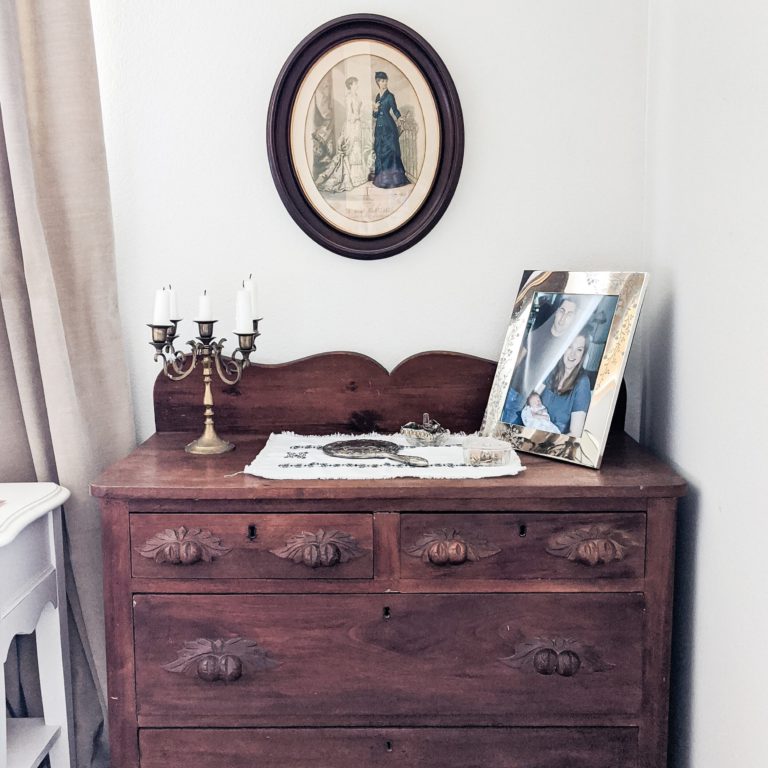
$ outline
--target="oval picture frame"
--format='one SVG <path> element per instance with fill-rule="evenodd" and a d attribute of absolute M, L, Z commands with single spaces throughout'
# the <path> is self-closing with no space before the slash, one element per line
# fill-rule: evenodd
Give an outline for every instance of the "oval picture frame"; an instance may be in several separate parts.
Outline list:
<path fill-rule="evenodd" d="M 463 119 L 458 93 L 444 63 L 428 43 L 412 29 L 392 19 L 374 14 L 356 14 L 333 19 L 310 33 L 289 56 L 276 81 L 269 106 L 267 124 L 267 147 L 270 169 L 279 195 L 290 215 L 306 234 L 325 248 L 346 257 L 367 260 L 386 258 L 410 248 L 432 229 L 448 207 L 460 177 L 464 147 Z"/>

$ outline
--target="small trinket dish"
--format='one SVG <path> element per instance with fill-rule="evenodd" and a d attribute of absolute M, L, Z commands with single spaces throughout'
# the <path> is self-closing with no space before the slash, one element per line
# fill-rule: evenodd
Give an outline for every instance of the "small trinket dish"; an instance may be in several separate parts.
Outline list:
<path fill-rule="evenodd" d="M 414 422 L 409 422 L 401 427 L 400 433 L 404 435 L 409 446 L 435 446 L 442 445 L 450 434 L 450 431 L 444 428 L 436 421 L 430 418 L 428 413 L 424 413 L 421 425 Z"/>
<path fill-rule="evenodd" d="M 499 466 L 509 464 L 512 454 L 512 445 L 504 441 L 491 437 L 469 436 L 463 442 L 464 463 L 469 466 Z"/>

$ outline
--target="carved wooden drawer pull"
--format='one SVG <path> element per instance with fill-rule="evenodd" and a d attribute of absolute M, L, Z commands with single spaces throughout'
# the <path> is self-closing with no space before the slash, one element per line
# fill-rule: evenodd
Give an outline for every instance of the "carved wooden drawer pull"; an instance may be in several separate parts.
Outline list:
<path fill-rule="evenodd" d="M 601 524 L 558 532 L 549 538 L 546 551 L 550 554 L 589 566 L 593 566 L 623 559 L 626 549 L 630 546 L 637 545 L 637 541 L 627 533 Z"/>
<path fill-rule="evenodd" d="M 315 532 L 304 532 L 290 536 L 287 541 L 285 546 L 277 549 L 269 550 L 272 554 L 312 568 L 321 567 L 330 567 L 363 556 L 365 553 L 356 539 L 349 534 L 340 531 L 319 529 Z"/>
<path fill-rule="evenodd" d="M 499 659 L 504 664 L 513 668 L 532 671 L 542 675 L 557 674 L 564 677 L 571 677 L 580 671 L 589 673 L 609 671 L 616 665 L 605 662 L 594 648 L 572 639 L 556 638 L 549 640 L 537 637 L 534 641 L 519 643 L 515 648 L 515 653 L 511 656 Z"/>
<path fill-rule="evenodd" d="M 166 529 L 149 539 L 136 549 L 142 556 L 154 560 L 158 563 L 164 563 L 188 565 L 201 561 L 209 562 L 230 552 L 231 548 L 223 546 L 220 539 L 208 530 L 181 526 L 176 529 Z"/>
<path fill-rule="evenodd" d="M 476 540 L 470 542 L 456 530 L 441 529 L 422 534 L 413 545 L 405 549 L 406 554 L 436 565 L 458 565 L 468 561 L 477 561 L 483 558 L 490 557 L 500 552 L 500 548 L 489 545 L 486 541 Z"/>
<path fill-rule="evenodd" d="M 256 642 L 238 637 L 230 639 L 201 639 L 185 642 L 183 647 L 178 653 L 177 659 L 162 666 L 166 671 L 182 674 L 195 674 L 199 679 L 209 682 L 221 681 L 230 682 L 237 680 L 245 673 L 268 669 L 278 665 Z"/>

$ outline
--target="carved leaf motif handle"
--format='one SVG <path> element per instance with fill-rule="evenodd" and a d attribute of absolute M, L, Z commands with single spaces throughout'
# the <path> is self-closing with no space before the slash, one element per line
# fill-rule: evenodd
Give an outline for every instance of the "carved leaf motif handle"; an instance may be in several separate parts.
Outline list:
<path fill-rule="evenodd" d="M 605 662 L 598 651 L 592 647 L 573 639 L 557 638 L 548 639 L 539 637 L 531 641 L 527 641 L 516 644 L 514 653 L 510 656 L 499 659 L 500 662 L 512 668 L 531 671 L 546 676 L 556 674 L 565 677 L 572 677 L 580 671 L 588 673 L 604 672 L 614 668 L 614 664 Z"/>
<path fill-rule="evenodd" d="M 558 532 L 549 538 L 546 551 L 551 555 L 592 567 L 600 564 L 604 564 L 623 559 L 627 549 L 639 543 L 627 533 L 604 525 L 595 525 Z"/>
<path fill-rule="evenodd" d="M 419 557 L 423 562 L 438 565 L 459 565 L 468 561 L 477 561 L 483 558 L 490 557 L 500 552 L 500 548 L 490 545 L 485 541 L 477 540 L 469 541 L 456 530 L 441 529 L 423 534 L 413 544 L 405 549 L 406 554 L 415 557 Z"/>
<path fill-rule="evenodd" d="M 339 563 L 344 563 L 364 555 L 364 551 L 357 540 L 349 534 L 341 531 L 320 529 L 315 532 L 302 532 L 289 537 L 285 546 L 269 551 L 274 555 L 311 568 L 322 567 L 331 567 Z"/>
<path fill-rule="evenodd" d="M 180 674 L 191 674 L 206 682 L 233 682 L 241 678 L 246 673 L 269 669 L 278 664 L 254 641 L 238 637 L 229 639 L 214 639 L 200 638 L 196 640 L 185 642 L 183 648 L 179 650 L 175 660 L 162 666 L 167 671 Z"/>
<path fill-rule="evenodd" d="M 139 554 L 160 564 L 165 563 L 173 564 L 190 565 L 201 561 L 210 562 L 216 558 L 227 554 L 232 550 L 222 545 L 220 539 L 208 530 L 181 526 L 176 529 L 166 529 L 152 537 L 136 549 Z"/>

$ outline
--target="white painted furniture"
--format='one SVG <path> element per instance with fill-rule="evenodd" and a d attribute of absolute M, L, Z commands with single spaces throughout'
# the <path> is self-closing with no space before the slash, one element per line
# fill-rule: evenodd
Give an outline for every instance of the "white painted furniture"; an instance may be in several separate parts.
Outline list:
<path fill-rule="evenodd" d="M 36 633 L 37 650 L 44 718 L 3 719 L 0 729 L 0 768 L 34 768 L 49 754 L 51 768 L 67 768 L 73 764 L 70 751 L 72 740 L 71 701 L 63 553 L 60 506 L 70 495 L 69 491 L 53 483 L 0 483 L 0 582 L 0 656 L 5 664 L 14 635 Z M 5 678 L 0 674 L 0 692 L 5 699 Z"/>

